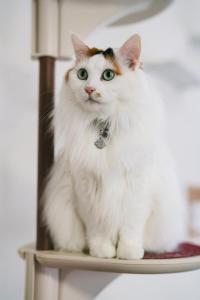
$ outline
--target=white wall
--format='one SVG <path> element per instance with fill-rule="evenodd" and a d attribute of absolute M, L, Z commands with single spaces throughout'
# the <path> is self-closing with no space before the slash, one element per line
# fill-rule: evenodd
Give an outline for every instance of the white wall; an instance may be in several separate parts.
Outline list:
<path fill-rule="evenodd" d="M 9 0 L 0 0 L 0 7 L 0 133 L 1 140 L 0 147 L 0 235 L 1 239 L 0 246 L 0 300 L 19 300 L 23 299 L 24 279 L 24 262 L 17 256 L 17 247 L 35 239 L 36 184 L 37 125 L 37 85 L 38 67 L 37 63 L 30 60 L 31 5 L 30 1 L 24 0 L 13 1 Z M 188 51 L 185 63 L 181 62 L 182 66 L 191 69 L 189 76 L 194 73 L 197 79 L 196 84 L 177 84 L 161 76 L 166 67 L 157 70 L 149 68 L 158 83 L 164 95 L 165 101 L 169 115 L 169 125 L 170 139 L 182 179 L 186 184 L 199 182 L 200 168 L 200 161 L 199 157 L 200 143 L 198 137 L 199 133 L 200 97 L 200 86 L 198 85 L 200 60 L 198 56 L 198 51 L 192 49 L 188 58 Z M 189 273 L 157 276 L 125 275 L 121 276 L 97 298 L 100 300 L 113 299 L 148 299 L 194 300 L 200 299 L 199 277 L 200 271 Z M 67 64 L 59 62 L 57 68 L 57 82 L 59 86 Z M 189 26 L 185 29 L 183 24 L 183 28 L 187 33 L 187 38 L 193 36 L 193 27 Z M 180 0 L 180 10 L 185 18 L 185 8 Z M 195 26 L 195 35 L 199 34 Z M 193 16 L 190 10 L 191 23 Z"/>

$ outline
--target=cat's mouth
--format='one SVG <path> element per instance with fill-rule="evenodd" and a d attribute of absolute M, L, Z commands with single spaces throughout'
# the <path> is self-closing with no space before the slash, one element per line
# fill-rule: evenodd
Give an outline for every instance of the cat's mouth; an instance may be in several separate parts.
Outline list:
<path fill-rule="evenodd" d="M 93 103 L 101 104 L 101 102 L 98 102 L 100 101 L 93 99 L 90 95 L 87 100 L 86 101 L 86 102 Z"/>

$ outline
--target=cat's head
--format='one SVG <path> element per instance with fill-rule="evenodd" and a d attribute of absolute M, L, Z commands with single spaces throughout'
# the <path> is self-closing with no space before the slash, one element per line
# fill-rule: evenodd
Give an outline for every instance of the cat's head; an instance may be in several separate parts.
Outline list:
<path fill-rule="evenodd" d="M 72 42 L 74 49 L 76 60 L 74 67 L 69 70 L 66 75 L 66 81 L 73 94 L 75 100 L 85 111 L 96 111 L 101 112 L 110 109 L 114 109 L 124 94 L 129 92 L 130 83 L 128 79 L 134 75 L 133 73 L 139 68 L 140 62 L 141 43 L 139 35 L 134 35 L 127 40 L 122 46 L 121 48 L 117 49 L 108 48 L 105 50 L 94 48 L 90 48 L 76 36 L 72 34 Z"/>

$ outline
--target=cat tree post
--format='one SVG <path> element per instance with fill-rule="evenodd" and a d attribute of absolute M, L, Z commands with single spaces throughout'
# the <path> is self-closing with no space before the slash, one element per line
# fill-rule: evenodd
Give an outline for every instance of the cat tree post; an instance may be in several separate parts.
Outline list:
<path fill-rule="evenodd" d="M 38 178 L 37 201 L 37 239 L 36 246 L 37 250 L 47 250 L 51 249 L 51 242 L 50 238 L 45 229 L 44 225 L 42 221 L 42 206 L 41 199 L 44 188 L 46 178 L 53 163 L 54 157 L 54 142 L 53 131 L 49 132 L 51 118 L 49 116 L 54 106 L 54 74 L 55 58 L 48 56 L 41 56 L 39 59 L 39 66 L 40 64 L 39 73 L 39 104 L 38 145 Z"/>
<path fill-rule="evenodd" d="M 52 0 L 36 0 L 32 2 L 32 23 L 32 54 L 34 58 L 38 58 L 39 64 L 39 99 L 38 130 L 38 170 L 37 203 L 37 227 L 36 250 L 50 250 L 52 245 L 50 238 L 44 227 L 42 215 L 42 196 L 47 175 L 53 163 L 54 157 L 54 136 L 52 130 L 50 133 L 50 115 L 54 106 L 54 88 L 55 62 L 58 52 L 58 18 L 59 14 L 58 9 L 58 1 Z M 53 269 L 46 267 L 41 267 L 33 256 L 30 253 L 25 256 L 27 261 L 26 268 L 26 290 L 25 299 L 41 300 L 44 299 L 52 300 L 57 299 L 59 280 L 59 272 L 57 269 Z"/>
<path fill-rule="evenodd" d="M 44 189 L 45 181 L 54 159 L 54 141 L 53 132 L 50 132 L 50 117 L 54 104 L 54 83 L 55 61 L 58 55 L 59 35 L 59 28 L 58 24 L 59 14 L 59 4 L 57 0 L 32 0 L 32 57 L 39 59 L 39 104 L 38 127 L 38 178 L 37 201 L 37 231 L 36 246 L 37 250 L 46 250 L 51 249 L 51 241 L 45 229 L 42 219 L 42 202 L 41 197 Z"/>

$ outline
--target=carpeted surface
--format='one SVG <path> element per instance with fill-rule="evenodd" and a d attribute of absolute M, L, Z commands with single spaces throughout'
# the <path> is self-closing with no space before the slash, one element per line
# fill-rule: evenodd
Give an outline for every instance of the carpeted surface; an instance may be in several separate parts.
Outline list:
<path fill-rule="evenodd" d="M 184 258 L 189 257 L 196 256 L 200 255 L 200 245 L 196 245 L 191 243 L 181 243 L 178 247 L 176 251 L 173 252 L 157 253 L 146 252 L 144 256 L 144 259 L 163 259 L 180 258 Z"/>

